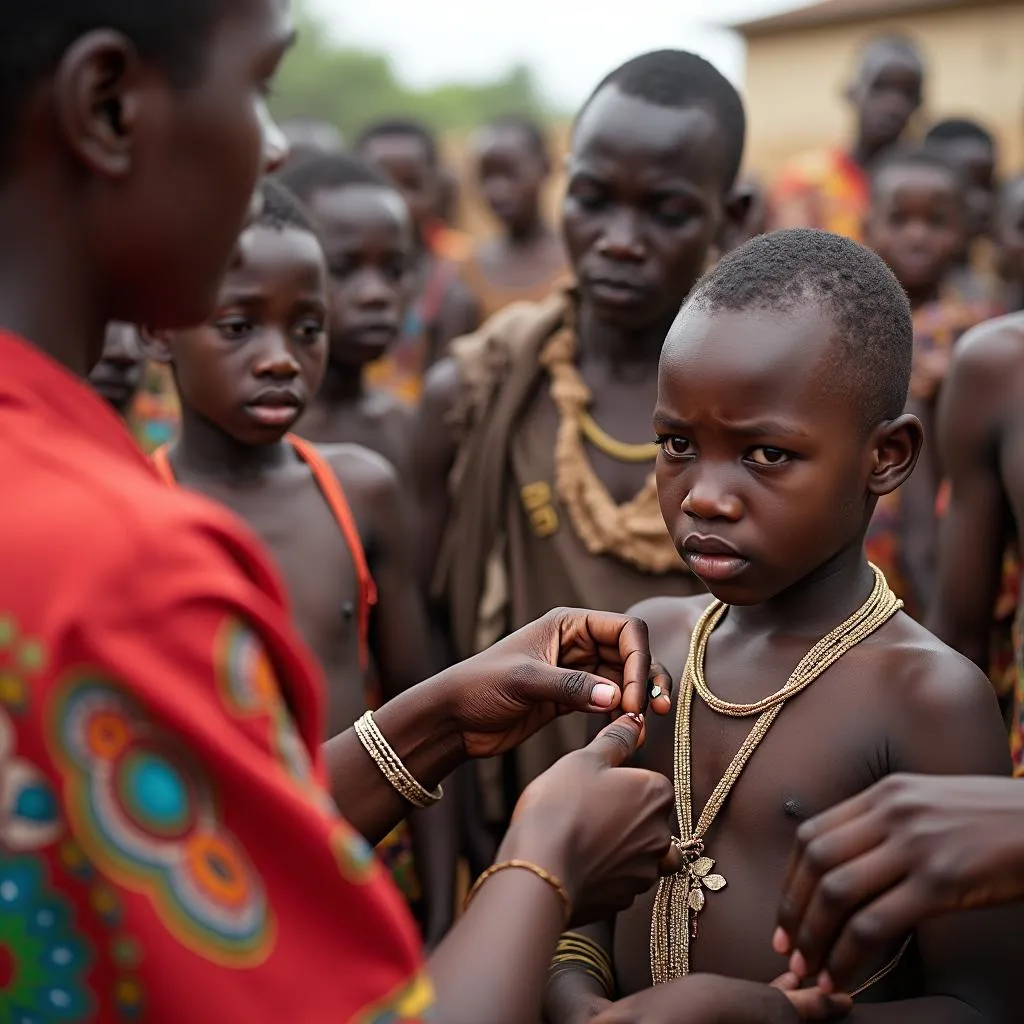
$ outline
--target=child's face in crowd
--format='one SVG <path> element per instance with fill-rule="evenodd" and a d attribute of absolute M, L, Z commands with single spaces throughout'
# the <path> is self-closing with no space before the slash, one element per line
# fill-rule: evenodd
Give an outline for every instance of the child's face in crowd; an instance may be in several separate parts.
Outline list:
<path fill-rule="evenodd" d="M 409 214 L 402 197 L 394 190 L 373 185 L 354 185 L 340 188 L 320 190 L 313 194 L 309 208 L 321 226 L 330 277 L 330 358 L 337 365 L 358 367 L 380 357 L 398 337 L 409 295 L 410 269 L 413 256 L 413 230 Z"/>
<path fill-rule="evenodd" d="M 255 445 L 276 442 L 295 424 L 321 384 L 327 357 L 327 271 L 319 241 L 311 233 L 291 227 L 282 230 L 257 224 L 241 234 L 236 260 L 222 284 L 215 313 L 205 325 L 173 334 L 171 349 L 175 375 L 183 404 L 230 436 L 243 443 Z"/>
<path fill-rule="evenodd" d="M 1007 186 L 1000 201 L 996 221 L 996 238 L 999 255 L 1000 273 L 1004 280 L 1011 284 L 1024 288 L 1024 179 L 1020 179 Z"/>
<path fill-rule="evenodd" d="M 584 306 L 605 325 L 633 331 L 656 326 L 674 315 L 703 270 L 710 246 L 721 232 L 726 215 L 724 195 L 727 189 L 724 144 L 713 116 L 701 108 L 675 109 L 656 106 L 626 95 L 611 85 L 596 94 L 576 124 L 570 161 L 568 190 L 563 209 L 563 227 L 568 253 L 576 273 Z"/>
<path fill-rule="evenodd" d="M 384 173 L 403 196 L 417 228 L 424 229 L 438 215 L 440 183 L 439 170 L 432 162 L 422 140 L 414 135 L 397 134 L 378 136 L 368 140 L 362 148 L 362 156 Z"/>
<path fill-rule="evenodd" d="M 922 101 L 923 77 L 921 66 L 909 55 L 883 44 L 872 49 L 865 58 L 856 82 L 850 91 L 849 96 L 857 111 L 859 136 L 864 143 L 873 150 L 880 150 L 895 143 L 903 134 Z"/>
<path fill-rule="evenodd" d="M 499 126 L 483 129 L 476 141 L 477 173 L 481 191 L 494 216 L 510 230 L 529 222 L 535 217 L 542 187 L 548 172 L 546 163 L 522 130 L 514 126 Z"/>
<path fill-rule="evenodd" d="M 662 356 L 654 426 L 661 445 L 656 469 L 662 514 L 684 561 L 715 596 L 730 604 L 747 605 L 766 601 L 817 570 L 859 538 L 874 508 L 866 486 L 872 459 L 872 441 L 865 437 L 863 415 L 855 395 L 844 391 L 831 344 L 832 322 L 814 307 L 804 306 L 789 312 L 756 311 L 703 313 L 691 307 L 684 308 L 668 336 Z"/>
<path fill-rule="evenodd" d="M 991 147 L 980 139 L 967 138 L 945 142 L 942 146 L 942 153 L 960 173 L 966 186 L 964 193 L 965 217 L 968 236 L 971 240 L 991 233 L 996 199 L 996 178 L 995 155 Z"/>
<path fill-rule="evenodd" d="M 938 287 L 951 268 L 965 241 L 962 200 L 954 176 L 941 168 L 897 166 L 881 171 L 875 183 L 873 200 L 866 231 L 869 245 L 884 259 L 902 285 L 911 292 Z"/>
<path fill-rule="evenodd" d="M 115 410 L 122 414 L 128 409 L 142 383 L 145 362 L 135 326 L 115 322 L 107 326 L 102 356 L 89 375 L 89 383 Z"/>

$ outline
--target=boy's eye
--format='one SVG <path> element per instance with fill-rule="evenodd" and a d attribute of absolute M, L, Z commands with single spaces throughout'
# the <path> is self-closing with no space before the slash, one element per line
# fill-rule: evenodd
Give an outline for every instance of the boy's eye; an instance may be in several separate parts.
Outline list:
<path fill-rule="evenodd" d="M 220 335 L 228 340 L 237 341 L 245 340 L 252 332 L 253 324 L 246 318 L 237 316 L 223 318 L 215 322 L 215 326 Z"/>
<path fill-rule="evenodd" d="M 323 322 L 318 320 L 309 320 L 298 324 L 295 331 L 296 335 L 303 341 L 307 343 L 313 343 L 319 339 L 325 332 L 325 326 Z"/>
<path fill-rule="evenodd" d="M 677 436 L 666 435 L 657 437 L 657 442 L 661 447 L 665 455 L 671 458 L 683 458 L 692 454 L 692 446 L 688 439 Z"/>
<path fill-rule="evenodd" d="M 749 457 L 751 461 L 758 465 L 765 466 L 775 466 L 789 461 L 790 456 L 786 452 L 776 448 L 768 447 L 760 447 L 752 450 Z"/>

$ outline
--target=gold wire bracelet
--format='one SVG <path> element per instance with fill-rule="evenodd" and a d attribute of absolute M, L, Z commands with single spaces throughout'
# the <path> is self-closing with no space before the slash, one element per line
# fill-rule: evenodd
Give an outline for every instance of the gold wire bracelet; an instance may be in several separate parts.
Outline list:
<path fill-rule="evenodd" d="M 387 780 L 403 799 L 417 808 L 427 808 L 439 802 L 443 796 L 443 790 L 440 785 L 432 792 L 424 788 L 412 775 L 379 730 L 371 712 L 367 711 L 354 725 L 354 730 L 363 747 Z"/>
<path fill-rule="evenodd" d="M 560 974 L 572 971 L 581 971 L 598 982 L 607 998 L 614 999 L 615 989 L 614 974 L 610 956 L 607 951 L 587 936 L 576 932 L 565 932 L 559 940 L 555 954 L 549 967 L 549 976 L 553 978 Z"/>
<path fill-rule="evenodd" d="M 571 917 L 572 909 L 571 900 L 567 890 L 561 881 L 541 867 L 529 861 L 518 859 L 510 859 L 493 865 L 481 874 L 467 896 L 464 907 L 468 908 L 482 886 L 491 878 L 500 872 L 511 869 L 525 870 L 536 876 L 554 890 L 563 906 L 566 925 Z"/>

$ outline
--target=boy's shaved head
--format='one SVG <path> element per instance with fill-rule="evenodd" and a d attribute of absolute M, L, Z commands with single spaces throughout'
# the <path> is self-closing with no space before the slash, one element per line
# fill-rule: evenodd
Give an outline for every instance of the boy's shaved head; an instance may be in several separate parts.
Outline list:
<path fill-rule="evenodd" d="M 836 350 L 835 376 L 857 391 L 867 430 L 903 413 L 909 387 L 913 342 L 912 310 L 903 288 L 881 258 L 859 244 L 835 234 L 809 229 L 794 229 L 758 236 L 725 257 L 697 284 L 687 303 L 703 313 L 761 311 L 790 312 L 805 305 L 819 309 L 834 325 L 833 344 Z"/>
<path fill-rule="evenodd" d="M 310 156 L 286 168 L 278 175 L 278 179 L 304 203 L 309 204 L 315 192 L 353 186 L 373 186 L 393 190 L 393 186 L 384 174 L 357 156 L 345 153 L 324 153 Z"/>
<path fill-rule="evenodd" d="M 730 188 L 739 172 L 743 153 L 746 124 L 744 108 L 737 90 L 712 64 L 697 55 L 684 51 L 666 49 L 647 53 L 631 59 L 614 70 L 601 81 L 575 119 L 579 122 L 593 98 L 609 85 L 614 85 L 624 94 L 652 105 L 678 109 L 703 108 L 715 119 L 722 137 L 727 183 Z"/>
<path fill-rule="evenodd" d="M 173 82 L 184 85 L 201 75 L 205 40 L 222 10 L 234 0 L 176 0 L 172 3 L 140 0 L 33 0 L 17 2 L 0 3 L 0 174 L 9 162 L 23 105 L 40 78 L 54 70 L 68 47 L 79 37 L 93 30 L 110 29 L 127 36 L 143 57 L 163 65 Z"/>

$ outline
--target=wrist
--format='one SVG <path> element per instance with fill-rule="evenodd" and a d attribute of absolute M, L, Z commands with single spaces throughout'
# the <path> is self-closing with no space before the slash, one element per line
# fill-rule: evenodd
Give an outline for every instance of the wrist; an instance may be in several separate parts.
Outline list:
<path fill-rule="evenodd" d="M 575 907 L 579 895 L 571 867 L 571 859 L 568 854 L 567 844 L 562 840 L 556 827 L 545 828 L 524 815 L 518 819 L 515 815 L 498 850 L 495 861 L 499 863 L 511 860 L 526 860 L 545 870 L 560 882 L 569 896 L 570 903 Z"/>
<path fill-rule="evenodd" d="M 410 688 L 385 704 L 374 715 L 374 721 L 389 744 L 415 779 L 427 789 L 432 789 L 466 760 L 464 744 L 443 681 L 439 676 Z"/>

